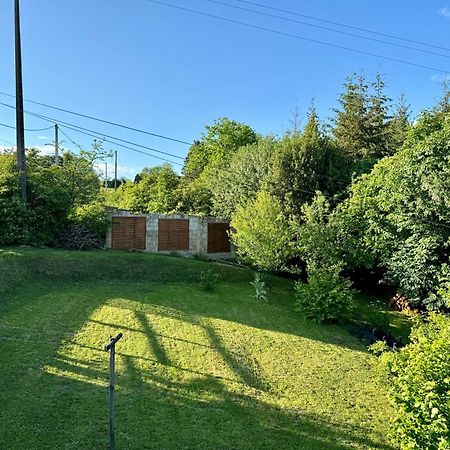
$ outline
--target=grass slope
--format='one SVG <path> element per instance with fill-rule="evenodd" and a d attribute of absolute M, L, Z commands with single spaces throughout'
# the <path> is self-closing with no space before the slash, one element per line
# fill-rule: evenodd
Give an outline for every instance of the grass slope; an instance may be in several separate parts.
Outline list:
<path fill-rule="evenodd" d="M 258 302 L 252 297 L 251 272 L 197 261 L 162 256 L 98 251 L 81 253 L 44 250 L 0 251 L 0 377 L 3 387 L 0 391 L 0 447 L 10 449 L 94 449 L 107 447 L 107 401 L 108 355 L 100 349 L 110 335 L 122 331 L 124 335 L 117 348 L 117 447 L 124 449 L 307 449 L 389 448 L 385 436 L 390 409 L 383 391 L 374 379 L 371 357 L 361 343 L 337 326 L 319 326 L 298 317 L 292 308 L 293 290 L 290 281 L 275 278 L 270 304 Z M 204 293 L 199 286 L 200 272 L 212 266 L 222 279 L 213 293 Z"/>

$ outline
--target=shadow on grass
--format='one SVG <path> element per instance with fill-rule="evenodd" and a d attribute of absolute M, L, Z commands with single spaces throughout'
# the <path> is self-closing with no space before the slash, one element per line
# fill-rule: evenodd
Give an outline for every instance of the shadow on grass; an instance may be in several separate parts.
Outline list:
<path fill-rule="evenodd" d="M 129 449 L 154 448 L 174 449 L 187 448 L 235 449 L 259 448 L 264 449 L 314 449 L 389 448 L 371 440 L 365 429 L 333 422 L 304 411 L 279 409 L 263 400 L 228 390 L 224 383 L 237 381 L 177 366 L 172 361 L 160 341 L 161 337 L 215 350 L 242 384 L 264 392 L 268 388 L 260 369 L 243 347 L 230 351 L 219 333 L 209 322 L 211 318 L 232 321 L 261 329 L 281 332 L 352 348 L 352 339 L 337 343 L 334 331 L 326 332 L 314 325 L 303 327 L 285 311 L 272 305 L 256 305 L 257 313 L 249 314 L 249 300 L 231 307 L 230 301 L 220 303 L 220 292 L 213 297 L 189 303 L 185 298 L 175 299 L 173 295 L 148 297 L 148 291 L 142 287 L 125 289 L 119 286 L 86 287 L 70 286 L 58 293 L 52 292 L 52 303 L 45 295 L 41 298 L 23 298 L 15 305 L 8 304 L 9 319 L 25 324 L 23 311 L 32 306 L 37 313 L 28 317 L 28 327 L 50 328 L 55 324 L 65 323 L 65 330 L 77 333 L 90 323 L 112 328 L 127 329 L 119 323 L 89 319 L 96 309 L 111 304 L 110 296 L 139 297 L 139 301 L 113 301 L 114 307 L 131 310 L 140 327 L 128 327 L 130 331 L 143 333 L 154 359 L 118 352 L 118 361 L 123 360 L 124 372 L 118 374 L 117 418 L 118 446 Z M 107 380 L 107 355 L 94 346 L 67 339 L 46 345 L 42 350 L 35 350 L 20 343 L 10 343 L 4 355 L 14 361 L 12 368 L 0 365 L 0 376 L 11 384 L 12 394 L 0 393 L 0 403 L 5 406 L 0 413 L 2 428 L 0 439 L 10 448 L 102 448 L 107 442 L 106 384 Z M 146 314 L 179 320 L 203 328 L 209 345 L 157 332 Z M 162 368 L 175 372 L 188 372 L 192 375 L 188 381 L 178 381 Z M 85 350 L 84 357 L 75 357 L 66 350 L 71 345 L 77 345 Z M 263 318 L 265 313 L 282 314 L 275 320 Z M 142 366 L 143 360 L 154 365 Z M 43 366 L 52 370 L 42 371 Z M 26 406 L 28 397 L 33 399 Z M 362 347 L 355 344 L 357 351 Z"/>
<path fill-rule="evenodd" d="M 367 448 L 390 449 L 390 447 L 373 441 L 361 427 L 339 424 L 299 410 L 284 410 L 247 395 L 230 392 L 219 379 L 200 375 L 186 382 L 178 382 L 163 375 L 157 370 L 143 371 L 139 365 L 139 357 L 118 355 L 123 362 L 125 370 L 117 375 L 117 395 L 116 402 L 117 444 L 119 448 L 136 449 L 146 448 L 153 449 L 207 448 L 212 449 L 306 449 L 341 450 L 353 448 Z M 107 389 L 94 384 L 87 384 L 73 378 L 89 377 L 93 380 L 107 380 L 107 369 L 97 370 L 77 366 L 75 361 L 58 360 L 55 364 L 61 375 L 46 374 L 46 383 L 59 391 L 66 385 L 64 404 L 77 405 L 70 409 L 57 421 L 52 442 L 62 444 L 67 448 L 99 448 L 107 444 Z M 69 416 L 75 430 L 83 430 L 83 434 L 67 434 Z M 32 448 L 45 448 L 50 443 L 38 438 L 46 436 L 39 433 L 37 441 L 43 445 Z M 59 406 L 54 404 L 52 409 Z"/>

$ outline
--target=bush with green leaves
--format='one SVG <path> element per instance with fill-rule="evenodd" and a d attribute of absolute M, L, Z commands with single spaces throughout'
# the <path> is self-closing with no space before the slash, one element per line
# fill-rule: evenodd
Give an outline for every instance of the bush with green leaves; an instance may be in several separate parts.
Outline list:
<path fill-rule="evenodd" d="M 292 253 L 291 232 L 281 201 L 267 192 L 261 191 L 254 200 L 250 201 L 245 205 L 238 206 L 236 213 L 231 222 L 231 237 L 237 248 L 238 255 L 245 260 L 262 270 L 276 270 L 281 268 L 289 258 Z"/>
<path fill-rule="evenodd" d="M 344 278 L 340 277 L 338 268 L 317 268 L 313 267 L 308 270 L 308 282 L 304 283 L 299 281 L 295 284 L 296 296 L 296 308 L 305 318 L 310 319 L 318 323 L 333 322 L 345 318 L 351 308 L 353 299 L 354 291 L 351 287 L 351 282 Z"/>
<path fill-rule="evenodd" d="M 104 240 L 111 222 L 107 214 L 107 210 L 105 205 L 101 199 L 97 199 L 87 204 L 82 205 L 74 209 L 69 216 L 70 221 L 74 224 L 83 226 L 84 228 L 88 230 L 101 240 Z"/>
<path fill-rule="evenodd" d="M 24 227 L 26 220 L 26 211 L 21 201 L 18 183 L 18 177 L 16 171 L 16 165 L 14 155 L 0 155 L 0 245 L 8 245 L 20 243 L 25 241 L 27 237 L 26 227 Z"/>
<path fill-rule="evenodd" d="M 38 151 L 32 149 L 27 152 L 27 202 L 26 209 L 21 200 L 19 192 L 17 171 L 13 154 L 0 154 L 0 245 L 23 244 L 52 245 L 60 234 L 69 224 L 69 213 L 80 206 L 90 202 L 98 195 L 100 184 L 93 164 L 101 149 L 97 146 L 93 152 L 81 152 L 79 156 L 66 151 L 61 157 L 60 164 L 56 166 L 52 157 L 40 155 Z"/>
<path fill-rule="evenodd" d="M 412 128 L 402 149 L 392 156 L 383 158 L 370 173 L 359 177 L 351 187 L 349 198 L 339 206 L 330 219 L 337 232 L 335 240 L 340 247 L 347 268 L 380 268 L 384 270 L 386 280 L 398 288 L 399 293 L 407 298 L 414 307 L 426 306 L 430 309 L 440 309 L 436 303 L 435 289 L 450 258 L 449 248 L 450 240 L 450 168 L 449 159 L 450 143 L 450 113 L 433 115 L 428 113 L 422 115 Z"/>
<path fill-rule="evenodd" d="M 255 299 L 263 301 L 268 302 L 268 287 L 263 275 L 259 273 L 255 273 L 254 280 L 249 283 L 254 287 L 255 291 Z"/>
<path fill-rule="evenodd" d="M 200 286 L 203 291 L 207 292 L 211 292 L 215 290 L 220 280 L 220 276 L 218 273 L 211 269 L 207 269 L 207 270 L 202 271 L 200 277 Z"/>
<path fill-rule="evenodd" d="M 413 328 L 411 335 L 411 343 L 405 347 L 395 352 L 383 353 L 380 359 L 380 366 L 385 377 L 392 401 L 396 410 L 396 414 L 392 424 L 392 438 L 397 447 L 403 450 L 417 450 L 421 449 L 438 450 L 450 449 L 450 317 L 433 313 L 424 319 L 418 322 Z"/>

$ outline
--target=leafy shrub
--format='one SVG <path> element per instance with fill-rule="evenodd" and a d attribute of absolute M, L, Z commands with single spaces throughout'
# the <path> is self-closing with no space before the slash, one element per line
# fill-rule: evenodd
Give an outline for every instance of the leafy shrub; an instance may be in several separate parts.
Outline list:
<path fill-rule="evenodd" d="M 106 206 L 99 200 L 94 200 L 93 202 L 77 207 L 70 216 L 71 221 L 76 225 L 80 225 L 91 232 L 100 239 L 104 239 L 107 231 L 110 225 L 110 219 L 107 215 Z"/>
<path fill-rule="evenodd" d="M 426 113 L 422 115 L 411 129 L 404 146 L 392 156 L 381 159 L 369 174 L 356 178 L 350 189 L 348 198 L 338 206 L 330 219 L 337 231 L 335 241 L 342 249 L 341 253 L 347 268 L 382 268 L 386 279 L 398 289 L 399 294 L 407 298 L 411 307 L 445 311 L 445 304 L 441 303 L 442 298 L 433 294 L 442 270 L 442 266 L 448 262 L 448 254 L 450 210 L 450 167 L 449 163 L 450 114 L 437 114 Z"/>
<path fill-rule="evenodd" d="M 307 318 L 319 323 L 335 321 L 344 317 L 350 310 L 353 298 L 353 292 L 350 281 L 340 277 L 338 269 L 334 268 L 313 268 L 309 270 L 308 283 L 297 282 L 295 286 L 296 292 L 296 309 Z"/>
<path fill-rule="evenodd" d="M 379 356 L 390 349 L 389 348 L 385 340 L 379 340 L 369 346 L 369 351 L 378 356 Z"/>
<path fill-rule="evenodd" d="M 283 205 L 280 200 L 266 192 L 261 191 L 254 200 L 249 201 L 246 205 L 239 205 L 231 223 L 231 237 L 236 246 L 239 255 L 260 269 L 265 270 L 275 270 L 280 268 L 289 258 L 292 253 L 291 238 L 291 231 L 289 227 L 289 222 L 284 213 Z"/>
<path fill-rule="evenodd" d="M 255 288 L 255 297 L 257 300 L 261 300 L 267 302 L 268 300 L 268 289 L 266 281 L 265 281 L 263 276 L 259 273 L 255 273 L 254 280 L 249 283 Z"/>
<path fill-rule="evenodd" d="M 217 285 L 220 280 L 220 275 L 212 270 L 213 269 L 208 269 L 201 272 L 200 281 L 200 286 L 202 290 L 206 292 L 210 292 L 214 291 L 217 286 Z"/>
<path fill-rule="evenodd" d="M 384 353 L 380 359 L 380 365 L 386 379 L 391 398 L 396 410 L 396 416 L 393 422 L 392 438 L 398 448 L 411 450 L 426 449 L 434 449 L 439 450 L 450 449 L 450 317 L 434 313 L 430 313 L 427 319 L 416 323 L 412 331 L 410 344 L 396 352 Z"/>

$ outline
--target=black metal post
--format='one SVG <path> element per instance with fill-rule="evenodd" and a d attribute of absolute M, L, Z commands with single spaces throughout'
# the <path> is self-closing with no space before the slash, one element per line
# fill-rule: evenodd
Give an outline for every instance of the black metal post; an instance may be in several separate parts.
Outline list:
<path fill-rule="evenodd" d="M 114 413 L 115 387 L 115 346 L 118 341 L 122 338 L 123 334 L 119 333 L 116 337 L 113 337 L 111 335 L 109 344 L 105 345 L 105 351 L 110 351 L 109 378 L 109 450 L 115 450 L 115 417 Z"/>

